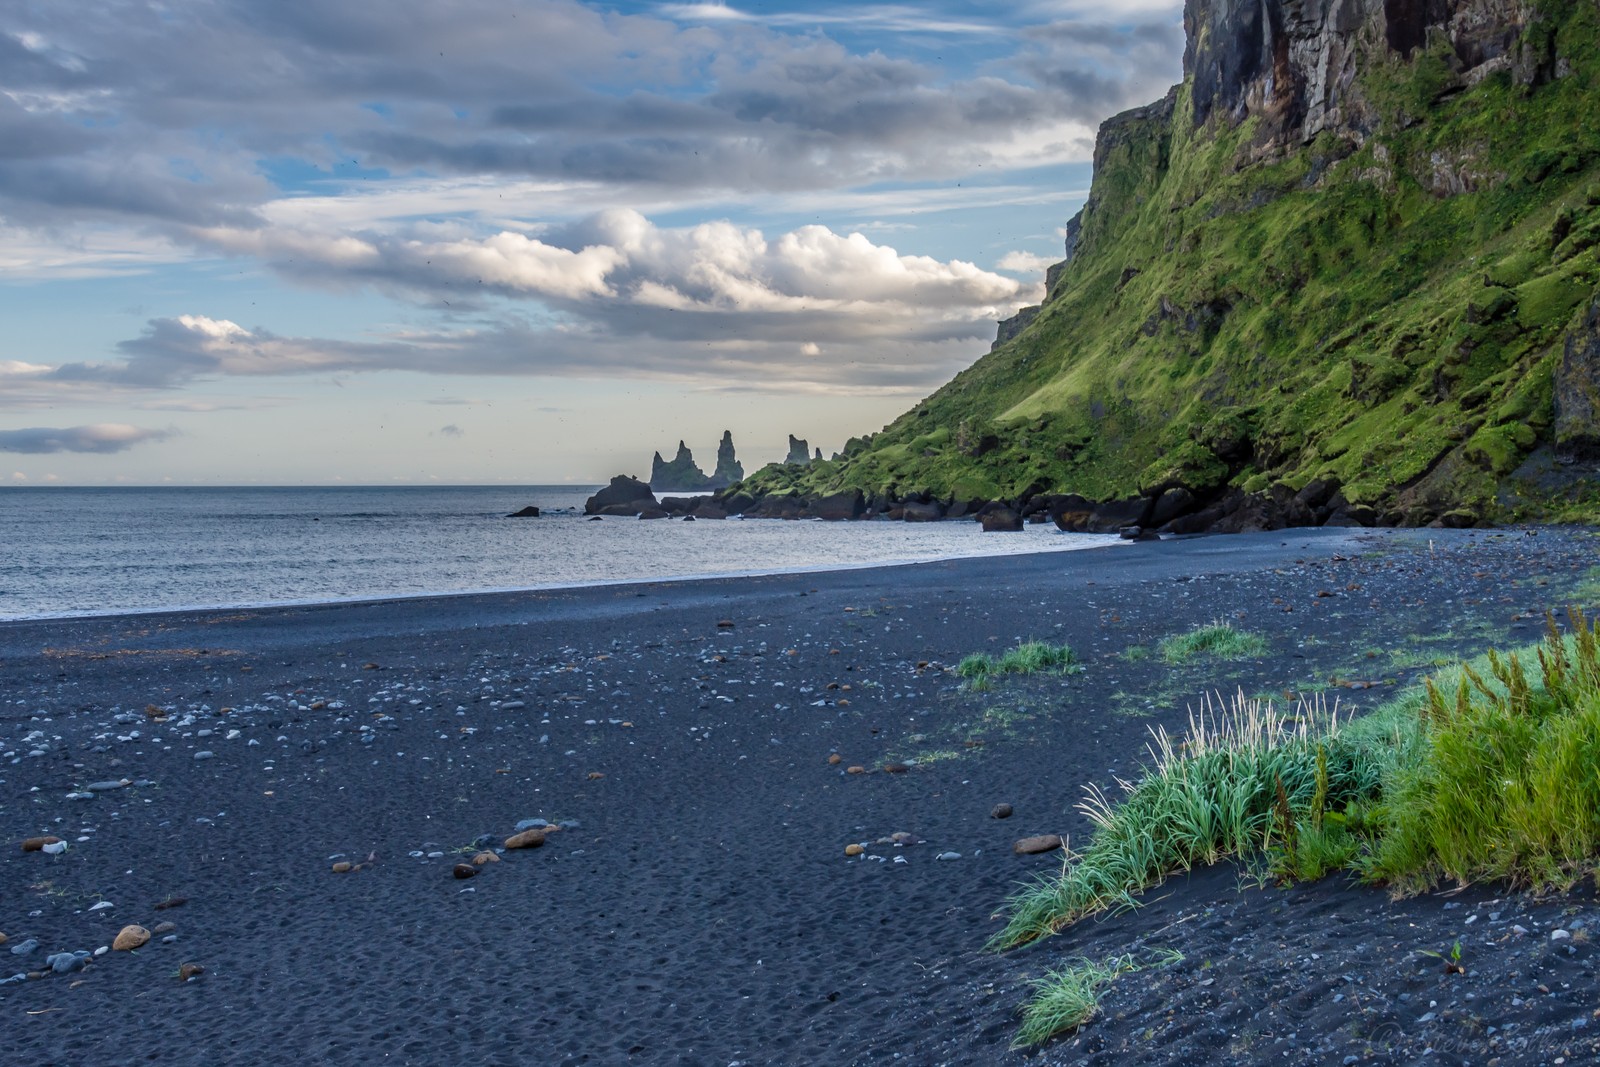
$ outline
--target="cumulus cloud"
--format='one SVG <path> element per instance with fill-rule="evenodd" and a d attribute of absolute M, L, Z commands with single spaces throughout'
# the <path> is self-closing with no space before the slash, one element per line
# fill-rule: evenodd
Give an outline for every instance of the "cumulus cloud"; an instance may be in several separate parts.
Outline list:
<path fill-rule="evenodd" d="M 105 423 L 62 428 L 36 427 L 12 430 L 0 430 L 0 451 L 30 454 L 45 454 L 69 452 L 109 454 L 124 451 L 142 443 L 167 439 L 172 435 L 171 431 L 145 429 L 126 424 Z"/>
<path fill-rule="evenodd" d="M 1056 258 L 1018 250 L 1014 250 L 1004 255 L 996 264 L 996 269 L 1010 272 L 1036 274 L 1044 271 L 1058 261 Z"/>

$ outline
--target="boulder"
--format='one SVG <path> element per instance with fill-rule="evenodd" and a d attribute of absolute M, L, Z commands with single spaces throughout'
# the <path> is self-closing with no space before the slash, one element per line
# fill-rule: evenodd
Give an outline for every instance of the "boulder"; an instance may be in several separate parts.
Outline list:
<path fill-rule="evenodd" d="M 594 517 L 634 517 L 641 513 L 648 505 L 643 502 L 615 504 L 606 505 L 600 508 L 594 513 Z"/>
<path fill-rule="evenodd" d="M 691 517 L 703 520 L 723 520 L 727 518 L 727 512 L 713 501 L 708 499 L 699 503 L 691 513 Z"/>
<path fill-rule="evenodd" d="M 1166 490 L 1155 500 L 1148 522 L 1149 526 L 1159 528 L 1193 509 L 1197 502 L 1193 493 L 1183 487 L 1174 487 Z"/>
<path fill-rule="evenodd" d="M 508 517 L 540 517 L 540 511 L 538 507 L 530 505 L 508 515 Z"/>
<path fill-rule="evenodd" d="M 650 486 L 630 476 L 619 475 L 612 478 L 610 484 L 586 500 L 585 514 L 619 514 L 603 510 L 609 507 L 632 507 L 631 511 L 621 513 L 636 514 L 647 506 L 654 507 L 657 502 Z"/>
<path fill-rule="evenodd" d="M 865 503 L 861 490 L 849 490 L 816 499 L 811 505 L 810 510 L 812 514 L 819 518 L 830 521 L 842 521 L 859 519 L 865 508 Z"/>
<path fill-rule="evenodd" d="M 1088 532 L 1095 504 L 1085 498 L 1076 494 L 1066 494 L 1051 497 L 1046 509 L 1051 519 L 1059 529 L 1065 532 Z"/>
<path fill-rule="evenodd" d="M 920 503 L 916 502 L 909 502 L 901 508 L 903 520 L 907 522 L 925 522 L 938 521 L 944 517 L 944 507 L 937 502 Z"/>
<path fill-rule="evenodd" d="M 639 512 L 638 518 L 642 520 L 664 519 L 669 517 L 668 512 L 657 507 L 647 507 Z"/>
<path fill-rule="evenodd" d="M 983 532 L 1018 532 L 1023 530 L 1024 525 L 1022 516 L 1012 508 L 1001 506 L 986 510 L 978 518 Z"/>

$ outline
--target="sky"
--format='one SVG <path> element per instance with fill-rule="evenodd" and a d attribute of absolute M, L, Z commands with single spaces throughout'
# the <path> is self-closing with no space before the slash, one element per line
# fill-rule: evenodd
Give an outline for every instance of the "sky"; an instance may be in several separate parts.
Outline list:
<path fill-rule="evenodd" d="M 1041 298 L 1044 266 L 1061 257 L 1062 227 L 1087 196 L 1094 129 L 1108 115 L 1156 99 L 1181 76 L 1181 3 L 1172 0 L 592 3 L 569 0 L 106 0 L 7 0 L 0 8 L 0 485 L 499 484 L 598 483 L 619 472 L 648 476 L 650 456 L 685 440 L 708 471 L 723 430 L 731 430 L 747 471 L 783 457 L 791 433 L 829 453 L 890 421 L 987 351 L 998 320 Z"/>

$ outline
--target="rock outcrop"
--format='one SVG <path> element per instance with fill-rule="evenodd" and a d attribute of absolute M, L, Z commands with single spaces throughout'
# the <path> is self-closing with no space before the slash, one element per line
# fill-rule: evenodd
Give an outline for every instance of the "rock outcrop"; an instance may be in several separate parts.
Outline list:
<path fill-rule="evenodd" d="M 808 465 L 812 459 L 807 440 L 797 438 L 791 434 L 788 439 L 788 453 L 783 463 L 794 465 Z"/>
<path fill-rule="evenodd" d="M 1554 435 L 1557 454 L 1567 460 L 1600 460 L 1600 295 L 1597 295 L 1587 311 L 1580 327 L 1570 332 L 1565 340 L 1561 361 L 1554 374 Z"/>

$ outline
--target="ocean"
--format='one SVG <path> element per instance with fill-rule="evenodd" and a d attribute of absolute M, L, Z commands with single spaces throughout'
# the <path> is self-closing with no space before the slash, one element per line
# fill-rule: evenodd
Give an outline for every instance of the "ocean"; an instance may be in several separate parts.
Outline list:
<path fill-rule="evenodd" d="M 975 522 L 908 523 L 759 520 L 706 521 L 610 519 L 590 523 L 580 512 L 595 486 L 0 488 L 0 620 L 355 600 L 833 568 L 1093 547 L 1115 537 L 1061 534 L 1048 524 L 1009 534 L 984 534 Z M 542 509 L 539 519 L 506 517 L 529 503 Z"/>

